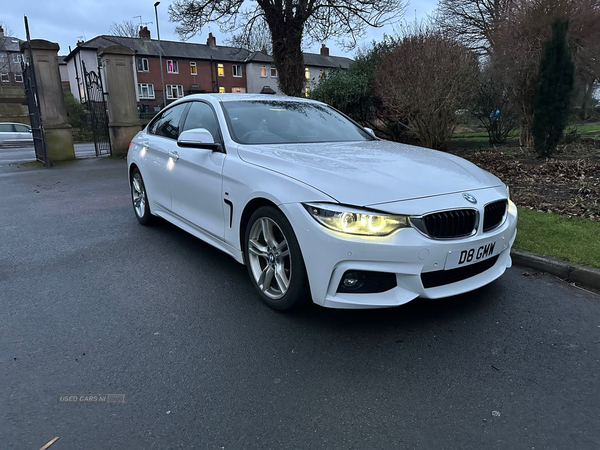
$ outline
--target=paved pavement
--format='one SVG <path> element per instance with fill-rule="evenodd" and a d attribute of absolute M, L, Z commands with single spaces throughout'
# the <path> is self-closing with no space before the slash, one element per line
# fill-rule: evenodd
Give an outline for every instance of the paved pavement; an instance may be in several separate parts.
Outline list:
<path fill-rule="evenodd" d="M 75 449 L 274 448 L 541 449 L 600 449 L 600 298 L 550 277 L 511 268 L 502 279 L 474 293 L 437 301 L 417 300 L 397 309 L 361 312 L 310 308 L 290 314 L 277 313 L 264 306 L 253 292 L 244 268 L 222 253 L 166 223 L 146 228 L 136 222 L 129 200 L 124 161 L 106 158 L 84 160 L 48 169 L 0 167 L 0 448 L 37 449 L 58 435 L 50 450 Z M 125 394 L 125 403 L 58 403 L 58 396 L 68 394 Z"/>
<path fill-rule="evenodd" d="M 13 165 L 17 163 L 23 162 L 36 161 L 34 146 L 28 146 L 26 147 L 4 147 L 0 148 L 0 166 Z M 76 158 L 84 158 L 95 157 L 95 149 L 93 143 L 82 143 L 74 145 Z"/>

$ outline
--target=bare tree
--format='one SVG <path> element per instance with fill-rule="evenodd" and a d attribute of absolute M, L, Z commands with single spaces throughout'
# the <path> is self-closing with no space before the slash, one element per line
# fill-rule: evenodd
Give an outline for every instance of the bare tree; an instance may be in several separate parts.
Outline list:
<path fill-rule="evenodd" d="M 479 75 L 474 103 L 471 112 L 482 124 L 488 133 L 490 145 L 505 143 L 511 132 L 518 127 L 519 121 L 518 109 L 515 104 L 517 97 L 514 91 L 514 87 L 504 79 L 502 71 L 490 65 L 483 69 Z"/>
<path fill-rule="evenodd" d="M 272 48 L 273 50 L 271 33 L 268 26 L 264 20 L 260 21 L 257 21 L 252 28 L 247 33 L 239 32 L 235 34 L 230 38 L 226 40 L 226 43 L 233 46 L 247 49 L 251 51 L 265 51 L 268 55 L 272 54 Z"/>
<path fill-rule="evenodd" d="M 135 38 L 139 37 L 139 27 L 130 20 L 124 20 L 120 23 L 114 22 L 113 21 L 109 28 L 109 33 L 115 36 L 130 37 Z"/>
<path fill-rule="evenodd" d="M 600 48 L 600 0 L 521 0 L 514 3 L 510 19 L 495 34 L 495 49 L 491 56 L 498 70 L 504 71 L 504 75 L 515 91 L 521 118 L 520 144 L 528 147 L 532 145 L 531 128 L 533 121 L 533 108 L 535 92 L 535 82 L 537 78 L 542 51 L 542 43 L 550 38 L 552 24 L 558 17 L 569 20 L 570 25 L 567 37 L 573 56 L 576 72 L 580 79 L 596 80 L 600 74 L 599 60 Z"/>
<path fill-rule="evenodd" d="M 481 54 L 489 54 L 493 49 L 497 32 L 510 17 L 511 11 L 514 6 L 515 0 L 440 0 L 436 12 L 436 19 L 438 24 L 445 33 L 463 43 L 473 50 Z"/>
<path fill-rule="evenodd" d="M 0 19 L 0 26 L 4 31 L 4 35 L 7 36 L 13 37 L 17 37 L 17 36 L 11 27 L 7 25 L 7 23 L 3 20 Z"/>
<path fill-rule="evenodd" d="M 387 112 L 398 118 L 403 118 L 407 127 L 427 147 L 439 149 L 443 148 L 454 132 L 458 119 L 457 110 L 468 107 L 471 102 L 478 69 L 477 57 L 463 45 L 430 26 L 418 26 L 399 39 L 395 49 L 382 56 L 375 78 L 375 90 Z"/>
<path fill-rule="evenodd" d="M 217 23 L 223 32 L 236 33 L 249 37 L 255 28 L 263 22 L 267 24 L 272 40 L 274 62 L 279 74 L 278 78 L 280 89 L 288 95 L 300 95 L 305 83 L 302 49 L 302 42 L 305 37 L 310 40 L 323 41 L 333 37 L 339 43 L 350 48 L 355 46 L 358 40 L 364 37 L 367 27 L 380 27 L 402 15 L 405 8 L 405 0 L 375 0 L 363 1 L 341 0 L 258 0 L 251 2 L 240 0 L 175 0 L 169 8 L 171 20 L 180 24 L 175 28 L 183 39 L 187 39 L 200 31 L 208 23 Z"/>
<path fill-rule="evenodd" d="M 578 84 L 582 86 L 581 101 L 581 118 L 586 120 L 588 115 L 588 106 L 591 102 L 595 84 L 600 78 L 600 0 L 575 0 L 572 5 L 573 9 L 569 15 L 569 38 L 571 51 L 573 56 Z"/>

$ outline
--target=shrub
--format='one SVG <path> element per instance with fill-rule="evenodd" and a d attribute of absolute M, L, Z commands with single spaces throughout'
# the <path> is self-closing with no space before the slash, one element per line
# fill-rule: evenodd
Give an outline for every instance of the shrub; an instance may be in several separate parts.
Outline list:
<path fill-rule="evenodd" d="M 576 143 L 580 141 L 582 137 L 578 127 L 576 126 L 569 126 L 571 127 L 567 127 L 564 133 L 563 138 L 563 142 L 566 144 L 571 144 Z"/>
<path fill-rule="evenodd" d="M 532 127 L 535 148 L 539 155 L 545 157 L 549 156 L 554 152 L 566 126 L 569 113 L 570 100 L 574 82 L 574 64 L 568 47 L 566 38 L 568 26 L 568 20 L 558 19 L 552 23 L 552 35 L 549 41 L 544 42 L 543 53 L 536 85 L 534 101 L 534 117 Z"/>
<path fill-rule="evenodd" d="M 492 67 L 487 67 L 480 75 L 478 80 L 474 104 L 471 112 L 482 124 L 488 133 L 490 145 L 501 144 L 506 142 L 511 132 L 519 126 L 519 118 L 518 111 L 515 105 L 516 101 L 516 95 L 511 85 L 503 80 L 502 75 Z"/>
<path fill-rule="evenodd" d="M 374 129 L 377 133 L 393 140 L 406 141 L 406 129 L 402 120 L 396 116 L 387 113 L 383 108 L 381 100 L 374 90 L 374 84 L 376 69 L 383 55 L 390 51 L 394 44 L 393 39 L 385 36 L 381 43 L 373 43 L 371 48 L 358 54 L 355 60 L 347 70 L 342 69 L 332 70 L 322 78 L 317 86 L 310 94 L 311 98 L 327 103 L 346 114 L 361 124 Z"/>
<path fill-rule="evenodd" d="M 89 115 L 89 111 L 86 109 L 85 105 L 76 100 L 72 93 L 69 91 L 63 91 L 63 96 L 66 110 L 68 118 L 68 123 L 74 128 L 84 128 L 88 126 Z"/>
<path fill-rule="evenodd" d="M 381 99 L 384 110 L 393 117 L 402 118 L 407 129 L 419 138 L 423 145 L 431 148 L 442 149 L 450 139 L 456 126 L 458 118 L 456 111 L 463 109 L 471 103 L 478 69 L 477 57 L 463 45 L 449 38 L 433 27 L 423 26 L 416 26 L 397 41 L 394 48 L 382 56 L 376 72 L 375 83 L 375 93 Z"/>

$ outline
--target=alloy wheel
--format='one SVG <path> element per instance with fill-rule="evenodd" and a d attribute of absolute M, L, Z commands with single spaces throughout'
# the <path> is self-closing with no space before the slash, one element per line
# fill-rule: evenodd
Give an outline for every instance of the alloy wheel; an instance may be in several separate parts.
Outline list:
<path fill-rule="evenodd" d="M 248 241 L 248 255 L 249 263 L 254 280 L 262 292 L 268 297 L 275 300 L 281 299 L 289 289 L 292 273 L 292 267 L 290 250 L 287 239 L 281 229 L 275 221 L 267 217 L 262 217 L 253 222 Z"/>
<path fill-rule="evenodd" d="M 143 182 L 139 173 L 135 173 L 132 180 L 132 197 L 133 201 L 134 209 L 138 218 L 143 218 L 145 213 L 146 207 L 146 199 L 145 190 Z"/>

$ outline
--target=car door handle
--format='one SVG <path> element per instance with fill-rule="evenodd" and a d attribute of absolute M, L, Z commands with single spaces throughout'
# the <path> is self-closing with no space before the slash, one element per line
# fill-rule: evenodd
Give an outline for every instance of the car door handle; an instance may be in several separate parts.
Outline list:
<path fill-rule="evenodd" d="M 169 151 L 168 154 L 168 156 L 175 160 L 175 161 L 179 159 L 179 155 L 177 151 Z"/>

